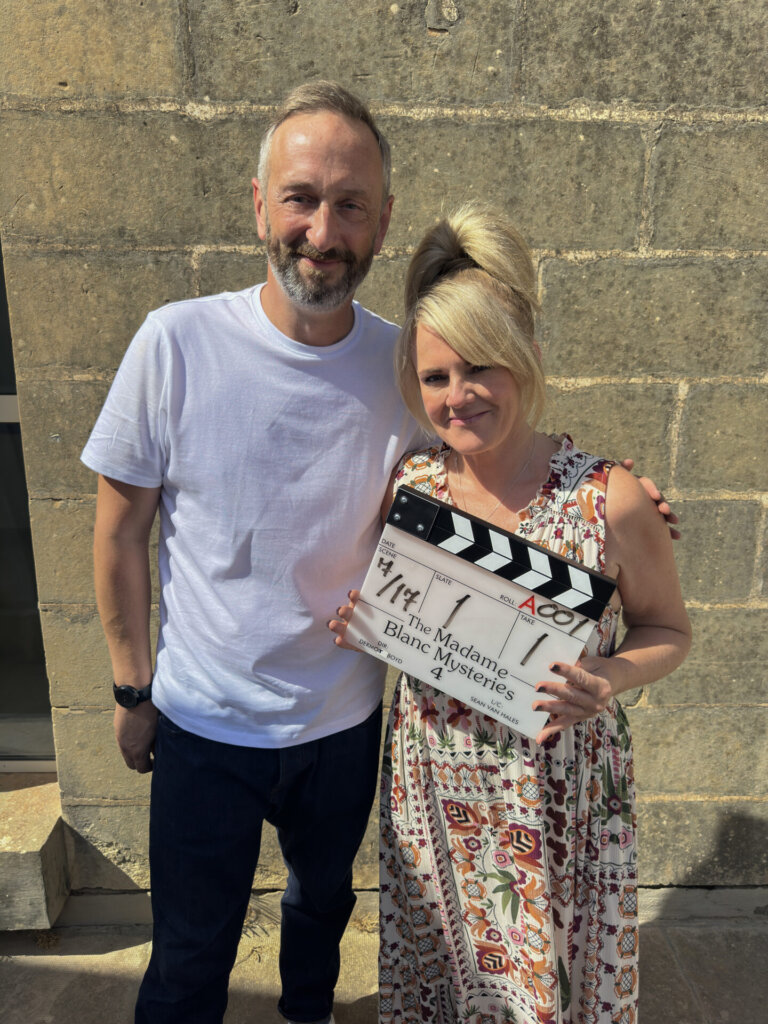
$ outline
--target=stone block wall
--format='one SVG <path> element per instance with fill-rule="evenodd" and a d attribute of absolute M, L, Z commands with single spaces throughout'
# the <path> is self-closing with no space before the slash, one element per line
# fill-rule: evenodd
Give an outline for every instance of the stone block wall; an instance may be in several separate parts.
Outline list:
<path fill-rule="evenodd" d="M 766 472 L 768 304 L 768 107 L 768 6 L 740 0 L 404 0 L 396 3 L 336 0 L 146 0 L 139 2 L 0 0 L 3 27 L 0 69 L 0 214 L 38 579 L 63 805 L 75 857 L 74 888 L 116 890 L 147 887 L 146 840 L 147 779 L 124 770 L 112 738 L 109 664 L 95 612 L 90 563 L 95 480 L 77 458 L 127 343 L 148 309 L 186 296 L 239 288 L 264 277 L 265 258 L 254 228 L 250 191 L 258 140 L 271 108 L 288 88 L 312 76 L 335 77 L 368 99 L 393 145 L 395 209 L 384 251 L 358 296 L 377 312 L 398 319 L 402 275 L 413 246 L 438 213 L 470 197 L 491 199 L 513 216 L 535 250 L 544 312 L 538 329 L 552 389 L 547 426 L 570 431 L 585 448 L 631 457 L 673 498 L 685 535 L 676 550 L 696 634 L 692 657 L 667 681 L 630 697 L 640 795 L 644 885 L 747 885 L 768 883 L 765 662 Z M 358 885 L 376 885 L 375 830 L 372 825 L 360 859 Z M 257 884 L 278 886 L 283 871 L 272 843 Z"/>

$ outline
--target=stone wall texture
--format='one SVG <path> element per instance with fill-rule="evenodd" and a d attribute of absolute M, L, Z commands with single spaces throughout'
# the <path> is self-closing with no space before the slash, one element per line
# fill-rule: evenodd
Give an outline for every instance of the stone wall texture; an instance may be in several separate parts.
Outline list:
<path fill-rule="evenodd" d="M 630 457 L 664 489 L 681 516 L 683 536 L 676 550 L 696 636 L 691 657 L 669 680 L 629 697 L 640 796 L 641 880 L 645 886 L 742 886 L 768 883 L 768 802 L 766 798 L 766 466 L 768 311 L 768 4 L 751 0 L 357 0 L 145 0 L 137 4 L 111 0 L 0 0 L 3 39 L 0 66 L 0 218 L 61 792 L 79 891 L 147 888 L 146 827 L 149 781 L 124 770 L 112 738 L 109 664 L 95 611 L 90 562 L 95 480 L 77 459 L 126 345 L 148 309 L 185 296 L 237 289 L 264 277 L 265 256 L 255 231 L 250 191 L 260 133 L 270 110 L 287 89 L 313 76 L 335 77 L 368 99 L 394 147 L 394 215 L 385 247 L 359 297 L 376 311 L 398 320 L 403 269 L 421 232 L 438 214 L 470 196 L 491 199 L 514 217 L 534 249 L 544 310 L 538 330 L 551 386 L 546 426 L 570 431 L 584 448 Z M 358 886 L 376 886 L 376 840 L 373 820 L 359 860 Z M 285 872 L 270 836 L 256 886 L 278 886 Z"/>

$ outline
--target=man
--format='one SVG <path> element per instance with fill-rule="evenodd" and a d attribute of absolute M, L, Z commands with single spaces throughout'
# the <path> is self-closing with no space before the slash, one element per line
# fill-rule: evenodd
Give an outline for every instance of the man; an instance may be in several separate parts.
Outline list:
<path fill-rule="evenodd" d="M 128 767 L 153 774 L 150 822 L 150 855 L 154 928 L 152 957 L 139 993 L 136 1024 L 212 1024 L 221 1020 L 258 854 L 263 819 L 275 824 L 289 875 L 282 906 L 280 1013 L 291 1022 L 331 1022 L 341 937 L 354 904 L 351 866 L 364 832 L 376 785 L 383 668 L 378 661 L 334 646 L 324 624 L 353 583 L 362 579 L 378 538 L 381 491 L 399 455 L 418 439 L 392 383 L 391 354 L 397 330 L 352 301 L 382 243 L 390 220 L 389 149 L 363 103 L 334 83 L 314 82 L 291 92 L 265 136 L 253 188 L 258 231 L 268 248 L 267 284 L 239 292 L 173 304 L 151 313 L 131 344 L 82 458 L 99 475 L 95 541 L 96 594 L 114 668 L 117 741 Z M 160 633 L 153 675 L 149 637 L 149 531 L 159 509 Z"/>
<path fill-rule="evenodd" d="M 221 1022 L 265 819 L 275 824 L 290 876 L 282 905 L 280 1013 L 293 1022 L 329 1022 L 339 966 L 339 943 L 354 903 L 351 866 L 364 832 L 376 786 L 383 665 L 335 647 L 324 624 L 368 565 L 376 540 L 383 485 L 398 457 L 415 437 L 415 427 L 390 382 L 395 327 L 352 303 L 354 292 L 381 247 L 391 214 L 388 147 L 362 103 L 336 85 L 318 82 L 298 88 L 287 98 L 265 139 L 253 191 L 259 236 L 266 241 L 270 266 L 264 287 L 174 304 L 150 314 L 127 353 L 82 458 L 99 476 L 95 542 L 96 592 L 114 669 L 117 739 L 127 765 L 142 773 L 153 768 L 150 833 L 154 937 L 152 957 L 139 994 L 136 1022 Z M 154 676 L 150 653 L 148 536 L 157 509 L 160 516 L 161 625 Z"/>

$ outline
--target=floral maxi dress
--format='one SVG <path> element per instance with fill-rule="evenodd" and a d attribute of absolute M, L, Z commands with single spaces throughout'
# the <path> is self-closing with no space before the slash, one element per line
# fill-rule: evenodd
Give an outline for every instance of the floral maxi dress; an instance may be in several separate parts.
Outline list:
<path fill-rule="evenodd" d="M 381 879 L 380 1021 L 436 1024 L 635 1024 L 637 1009 L 637 905 L 632 744 L 624 712 L 615 700 L 599 716 L 566 730 L 542 746 L 421 681 L 402 675 L 397 685 L 385 743 L 381 809 Z M 613 464 L 577 450 L 567 435 L 550 463 L 550 476 L 522 515 L 517 534 L 590 568 L 604 569 L 604 502 L 607 477 Z M 449 502 L 445 461 L 450 450 L 434 448 L 406 457 L 396 480 Z M 587 646 L 590 654 L 608 655 L 615 635 L 617 609 L 609 608 Z"/>

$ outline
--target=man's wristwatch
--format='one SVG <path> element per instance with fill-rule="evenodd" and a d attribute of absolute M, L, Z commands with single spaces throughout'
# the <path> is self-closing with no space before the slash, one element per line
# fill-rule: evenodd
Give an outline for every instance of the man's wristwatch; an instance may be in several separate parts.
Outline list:
<path fill-rule="evenodd" d="M 150 699 L 152 687 L 151 681 L 147 686 L 140 690 L 128 685 L 118 685 L 113 682 L 113 691 L 117 704 L 124 708 L 132 708 L 142 702 Z"/>

